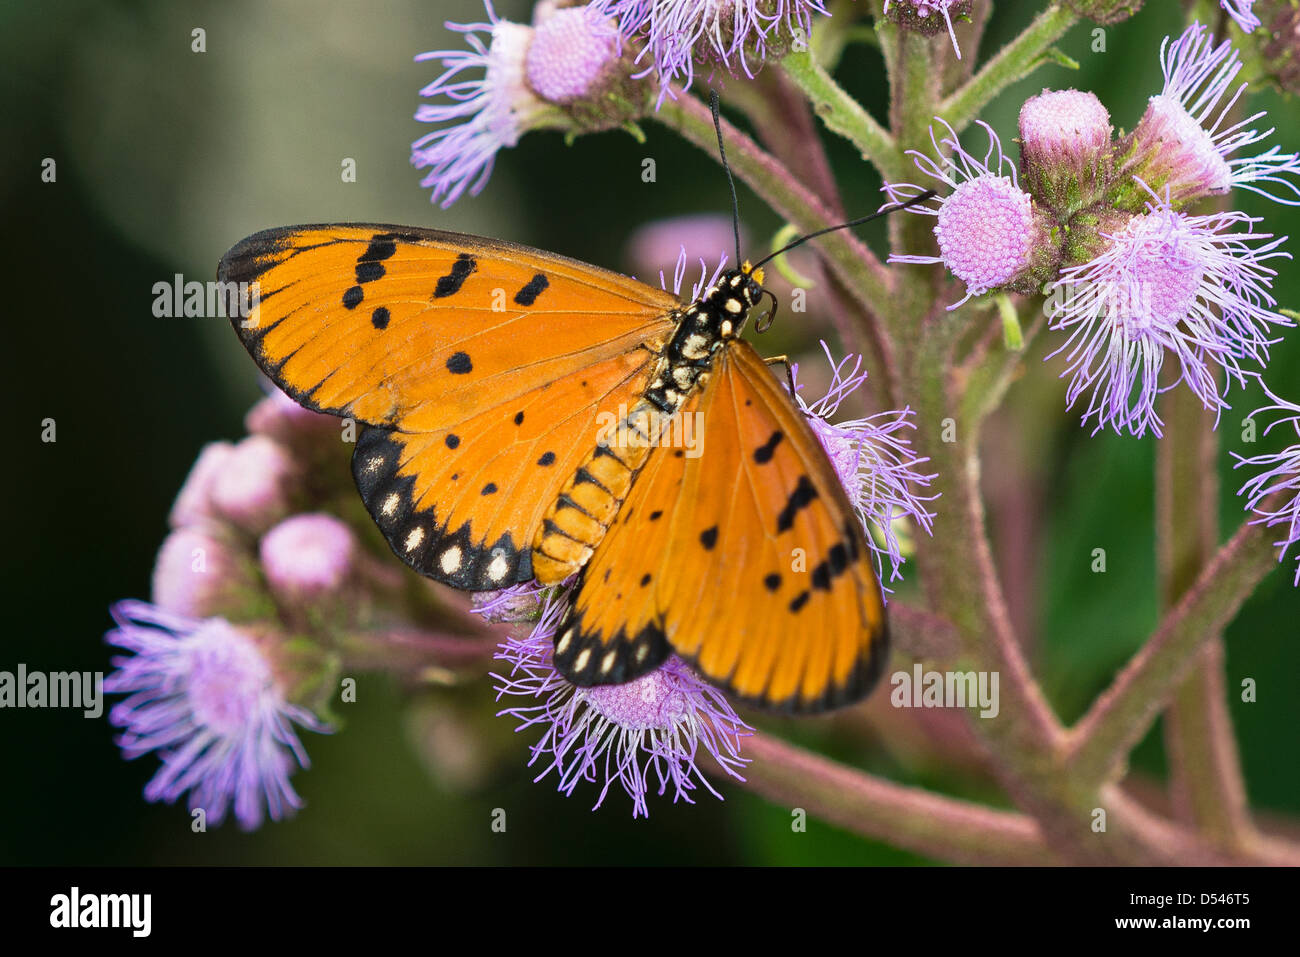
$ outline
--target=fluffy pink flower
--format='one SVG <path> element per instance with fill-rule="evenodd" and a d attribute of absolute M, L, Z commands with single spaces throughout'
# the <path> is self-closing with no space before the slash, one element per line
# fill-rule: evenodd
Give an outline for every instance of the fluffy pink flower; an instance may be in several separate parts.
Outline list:
<path fill-rule="evenodd" d="M 932 129 L 931 138 L 937 160 L 917 151 L 909 151 L 918 169 L 953 188 L 951 193 L 934 201 L 937 205 L 920 204 L 909 207 L 909 212 L 933 216 L 937 219 L 934 231 L 941 255 L 890 255 L 889 263 L 941 264 L 966 285 L 966 296 L 948 308 L 955 309 L 972 297 L 1009 284 L 1031 266 L 1034 251 L 1042 242 L 1042 231 L 1030 195 L 1019 188 L 1015 167 L 1002 153 L 1000 141 L 990 126 L 981 122 L 989 138 L 989 148 L 981 161 L 963 149 L 953 128 L 940 118 L 935 118 L 949 133 L 937 142 Z M 924 193 L 926 188 L 917 184 L 886 184 L 883 188 L 892 203 L 902 203 Z M 944 156 L 945 148 L 951 151 L 951 157 Z"/>

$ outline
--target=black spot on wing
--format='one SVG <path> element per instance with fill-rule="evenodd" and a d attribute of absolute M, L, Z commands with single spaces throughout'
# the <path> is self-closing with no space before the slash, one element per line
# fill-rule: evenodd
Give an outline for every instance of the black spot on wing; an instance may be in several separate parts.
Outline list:
<path fill-rule="evenodd" d="M 457 448 L 461 441 L 459 436 L 453 433 L 448 433 L 445 439 L 445 444 L 449 449 L 453 449 Z"/>
<path fill-rule="evenodd" d="M 653 510 L 649 515 L 649 520 L 654 521 L 658 520 L 663 514 L 662 510 Z"/>
<path fill-rule="evenodd" d="M 700 533 L 700 542 L 706 550 L 711 550 L 716 546 L 718 535 L 718 526 L 714 525 Z"/>
<path fill-rule="evenodd" d="M 383 277 L 386 272 L 385 268 L 382 263 L 375 261 L 363 261 L 357 263 L 355 269 L 356 281 L 361 284 L 375 281 Z"/>
<path fill-rule="evenodd" d="M 838 542 L 830 549 L 828 558 L 832 574 L 837 575 L 841 574 L 847 566 L 849 561 L 849 556 L 848 549 L 843 542 Z"/>
<path fill-rule="evenodd" d="M 538 297 L 550 284 L 545 274 L 538 273 L 524 286 L 515 294 L 514 301 L 518 305 L 529 306 L 533 305 Z"/>
<path fill-rule="evenodd" d="M 538 459 L 537 464 L 540 466 L 548 466 L 553 464 L 557 458 L 553 451 L 547 451 Z"/>
<path fill-rule="evenodd" d="M 489 482 L 481 489 L 481 495 L 485 496 L 493 494 L 498 491 L 498 487 L 495 483 Z"/>
<path fill-rule="evenodd" d="M 386 328 L 390 320 L 390 313 L 387 308 L 382 306 L 376 308 L 372 313 L 371 320 L 374 327 L 381 330 Z"/>
<path fill-rule="evenodd" d="M 357 259 L 358 264 L 383 261 L 391 257 L 395 254 L 397 246 L 394 235 L 389 234 L 376 234 L 371 240 L 367 248 Z"/>
<path fill-rule="evenodd" d="M 453 374 L 466 374 L 472 371 L 473 366 L 470 356 L 466 353 L 462 351 L 458 351 L 450 356 L 446 362 L 446 368 Z"/>
<path fill-rule="evenodd" d="M 452 265 L 449 273 L 438 279 L 432 298 L 443 298 L 456 294 L 461 288 L 466 280 L 477 268 L 476 260 L 467 253 L 461 253 Z"/>
<path fill-rule="evenodd" d="M 789 604 L 790 611 L 797 614 L 806 604 L 810 598 L 810 591 L 804 590 L 792 600 Z"/>
<path fill-rule="evenodd" d="M 516 426 L 521 425 L 524 420 L 524 412 L 519 410 L 514 417 L 513 421 Z"/>
<path fill-rule="evenodd" d="M 360 285 L 355 285 L 346 289 L 342 297 L 342 305 L 349 310 L 355 309 L 364 299 L 364 293 Z"/>
<path fill-rule="evenodd" d="M 807 475 L 802 475 L 799 479 L 789 497 L 786 504 L 778 515 L 776 530 L 779 534 L 792 528 L 796 514 L 817 498 L 817 492 Z"/>
<path fill-rule="evenodd" d="M 763 580 L 765 588 L 769 591 L 774 592 L 779 588 L 781 581 L 781 577 L 777 572 L 773 572 L 766 575 Z"/>
<path fill-rule="evenodd" d="M 766 464 L 772 460 L 777 445 L 781 442 L 784 437 L 782 432 L 774 431 L 768 441 L 754 450 L 753 457 L 756 463 L 761 464 Z"/>

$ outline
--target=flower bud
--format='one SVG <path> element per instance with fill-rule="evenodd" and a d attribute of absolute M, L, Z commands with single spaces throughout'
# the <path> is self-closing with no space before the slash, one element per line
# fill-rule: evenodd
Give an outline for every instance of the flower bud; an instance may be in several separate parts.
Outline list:
<path fill-rule="evenodd" d="M 1021 178 L 1025 186 L 1063 222 L 1077 211 L 1098 201 L 1106 190 L 1112 169 L 1111 126 L 1108 112 L 1094 93 L 1075 90 L 1055 91 L 1045 89 L 1042 93 L 1027 100 L 1021 108 L 1019 119 L 1021 146 Z"/>
<path fill-rule="evenodd" d="M 242 619 L 254 616 L 266 602 L 252 561 L 214 525 L 193 525 L 174 530 L 164 541 L 157 556 L 152 578 L 152 597 L 154 604 L 170 612 L 195 618 L 221 617 Z"/>
<path fill-rule="evenodd" d="M 259 553 L 264 573 L 274 593 L 285 603 L 311 602 L 337 592 L 347 581 L 354 569 L 357 552 L 357 538 L 346 524 L 333 516 L 322 514 L 299 514 L 286 519 L 273 527 L 263 536 L 259 544 Z"/>
<path fill-rule="evenodd" d="M 266 436 L 254 435 L 242 440 L 231 449 L 212 480 L 210 499 L 214 512 L 245 531 L 255 534 L 260 533 L 291 512 L 292 493 L 300 471 L 284 448 Z"/>

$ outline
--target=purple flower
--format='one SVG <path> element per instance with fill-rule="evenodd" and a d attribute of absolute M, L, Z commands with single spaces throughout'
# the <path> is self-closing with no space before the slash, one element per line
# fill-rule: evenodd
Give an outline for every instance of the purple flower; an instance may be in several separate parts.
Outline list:
<path fill-rule="evenodd" d="M 210 512 L 250 533 L 259 534 L 290 513 L 302 470 L 283 446 L 264 435 L 251 435 L 236 443 L 221 459 L 208 487 Z M 193 470 L 198 473 L 203 457 Z"/>
<path fill-rule="evenodd" d="M 1255 192 L 1286 205 L 1300 205 L 1300 189 L 1293 179 L 1300 170 L 1300 155 L 1280 153 L 1277 145 L 1256 156 L 1229 158 L 1272 135 L 1273 127 L 1261 132 L 1248 126 L 1267 115 L 1263 110 L 1228 126 L 1231 111 L 1248 86 L 1244 82 L 1221 103 L 1243 65 L 1229 40 L 1216 45 L 1204 26 L 1194 22 L 1175 42 L 1166 37 L 1160 50 L 1165 82 L 1161 93 L 1151 97 L 1146 111 L 1133 134 L 1131 154 L 1121 172 L 1139 178 L 1158 192 L 1168 192 L 1176 205 L 1201 196 L 1225 193 L 1234 186 Z M 1280 196 L 1261 183 L 1285 187 L 1295 196 Z"/>
<path fill-rule="evenodd" d="M 554 103 L 568 103 L 588 98 L 613 75 L 621 54 L 622 41 L 614 20 L 596 15 L 586 7 L 568 7 L 544 14 L 539 6 L 533 35 L 525 59 L 526 78 L 532 89 L 544 100 Z"/>
<path fill-rule="evenodd" d="M 416 61 L 439 60 L 445 71 L 420 93 L 436 102 L 421 105 L 415 116 L 418 121 L 446 124 L 416 140 L 412 146 L 412 164 L 428 171 L 421 184 L 432 189 L 431 199 L 448 208 L 467 191 L 476 196 L 488 182 L 498 151 L 515 145 L 527 130 L 549 127 L 571 130 L 619 125 L 626 116 L 579 124 L 560 107 L 597 96 L 618 73 L 623 43 L 612 21 L 588 7 L 556 9 L 551 5 L 539 5 L 534 26 L 499 19 L 489 0 L 484 0 L 489 21 L 469 24 L 446 23 L 448 29 L 464 34 L 470 49 L 434 51 L 417 55 Z M 480 71 L 482 75 L 465 77 L 466 71 Z"/>
<path fill-rule="evenodd" d="M 212 504 L 212 489 L 217 479 L 227 468 L 234 445 L 228 442 L 213 442 L 204 446 L 181 487 L 169 515 L 169 523 L 173 528 L 177 528 L 220 520 Z"/>
<path fill-rule="evenodd" d="M 632 800 L 633 816 L 648 816 L 647 794 L 653 786 L 661 796 L 671 787 L 675 798 L 693 803 L 691 794 L 700 784 L 721 800 L 695 761 L 702 747 L 725 772 L 741 781 L 740 738 L 752 733 L 719 690 L 703 681 L 688 664 L 673 656 L 656 670 L 625 684 L 582 688 L 572 685 L 552 666 L 553 635 L 568 606 L 567 595 L 549 595 L 539 619 L 528 637 L 507 639 L 496 657 L 511 664 L 509 676 L 496 675 L 498 700 L 509 694 L 533 701 L 502 710 L 521 721 L 516 731 L 539 726 L 543 737 L 531 747 L 529 766 L 544 762 L 536 781 L 555 771 L 559 790 L 569 796 L 584 780 L 600 786 L 593 810 L 601 806 L 612 786 L 620 785 Z"/>
<path fill-rule="evenodd" d="M 1245 483 L 1237 494 L 1247 496 L 1246 510 L 1256 514 L 1251 524 L 1283 528 L 1282 538 L 1274 543 L 1280 549 L 1278 560 L 1283 561 L 1290 546 L 1300 541 L 1300 406 L 1278 397 L 1265 387 L 1265 392 L 1274 403 L 1256 410 L 1251 417 L 1267 412 L 1290 413 L 1275 420 L 1264 428 L 1265 436 L 1277 425 L 1290 425 L 1298 440 L 1280 453 L 1245 457 L 1232 452 L 1238 463 L 1233 468 L 1248 466 L 1264 470 Z M 1300 588 L 1300 563 L 1292 583 Z"/>
<path fill-rule="evenodd" d="M 1249 33 L 1261 25 L 1260 19 L 1251 11 L 1255 0 L 1220 0 L 1220 5 L 1245 33 Z"/>
<path fill-rule="evenodd" d="M 177 528 L 166 537 L 158 553 L 152 575 L 152 599 L 156 605 L 172 613 L 198 618 L 206 618 L 241 608 L 256 600 L 259 584 L 255 568 L 219 527 L 210 523 Z"/>
<path fill-rule="evenodd" d="M 867 532 L 867 539 L 874 556 L 882 589 L 885 593 L 884 561 L 890 562 L 890 581 L 901 578 L 902 552 L 896 526 L 911 522 L 930 534 L 933 515 L 924 504 L 939 497 L 919 495 L 917 490 L 927 488 L 936 474 L 922 474 L 917 468 L 930 460 L 915 455 L 903 431 L 915 429 L 912 409 L 884 412 L 859 419 L 832 423 L 827 420 L 836 413 L 842 403 L 868 379 L 862 368 L 862 356 L 847 356 L 837 363 L 824 340 L 821 344 L 831 368 L 831 381 L 824 396 L 809 403 L 796 391 L 795 398 L 824 447 Z M 799 390 L 797 364 L 791 373 Z"/>
<path fill-rule="evenodd" d="M 931 138 L 938 161 L 918 151 L 908 151 L 920 171 L 954 188 L 947 197 L 938 198 L 936 207 L 921 204 L 910 207 L 908 211 L 937 217 L 934 233 L 940 249 L 940 256 L 890 255 L 889 263 L 941 263 L 966 285 L 966 296 L 948 308 L 955 309 L 969 299 L 1010 283 L 1031 266 L 1034 251 L 1045 247 L 1044 228 L 1039 222 L 1031 196 L 1019 188 L 1014 165 L 1004 157 L 998 137 L 987 124 L 979 122 L 989 136 L 989 147 L 982 161 L 963 150 L 955 132 L 943 119 L 935 118 L 949 133 L 937 143 L 931 130 Z M 922 194 L 926 189 L 918 184 L 884 184 L 891 203 L 900 203 Z M 944 157 L 944 147 L 952 151 L 952 157 Z"/>
<path fill-rule="evenodd" d="M 961 60 L 961 53 L 952 23 L 952 7 L 965 7 L 958 15 L 969 15 L 970 0 L 885 0 L 883 11 L 888 16 L 892 3 L 897 5 L 895 9 L 897 14 L 904 17 L 911 15 L 905 22 L 915 22 L 916 26 L 923 28 L 927 26 L 926 21 L 935 16 L 941 17 L 950 39 L 957 59 Z M 926 29 L 926 34 L 930 33 L 931 29 Z"/>
<path fill-rule="evenodd" d="M 720 65 L 731 73 L 752 77 L 772 48 L 785 49 L 800 35 L 806 43 L 812 29 L 813 15 L 830 15 L 820 0 L 601 0 L 594 0 L 589 7 L 618 21 L 621 34 L 643 38 L 644 47 L 636 60 L 649 61 L 640 75 L 653 71 L 657 73 L 664 93 L 673 81 L 689 89 L 698 65 Z"/>
<path fill-rule="evenodd" d="M 348 525 L 335 517 L 321 513 L 294 515 L 277 524 L 264 535 L 259 544 L 259 553 L 264 573 L 273 591 L 282 597 L 298 601 L 321 597 L 339 590 L 354 569 L 358 548 L 356 537 Z"/>
<path fill-rule="evenodd" d="M 1069 332 L 1068 340 L 1052 356 L 1065 352 L 1070 380 L 1066 401 L 1070 407 L 1086 391 L 1090 401 L 1082 419 L 1096 418 L 1095 432 L 1107 427 L 1139 437 L 1149 429 L 1161 436 L 1161 422 L 1155 408 L 1161 370 L 1168 354 L 1178 362 L 1178 382 L 1192 389 L 1206 408 L 1220 412 L 1228 405 L 1219 394 L 1213 367 L 1223 369 L 1230 381 L 1245 382 L 1242 360 L 1267 363 L 1270 326 L 1294 324 L 1271 309 L 1275 302 L 1269 292 L 1275 272 L 1263 262 L 1289 254 L 1276 250 L 1285 239 L 1252 231 L 1257 220 L 1237 211 L 1196 217 L 1178 212 L 1153 194 L 1146 213 L 1132 217 L 1114 232 L 1100 234 L 1110 245 L 1092 261 L 1063 270 L 1051 293 L 1052 329 Z"/>
<path fill-rule="evenodd" d="M 534 580 L 498 590 L 471 593 L 471 611 L 490 622 L 503 623 L 534 622 L 538 620 L 548 595 L 553 591 L 554 586 L 544 586 Z"/>
<path fill-rule="evenodd" d="M 445 72 L 421 90 L 422 97 L 439 98 L 439 102 L 421 105 L 416 114 L 417 121 L 447 124 L 417 139 L 412 146 L 412 163 L 419 169 L 429 170 L 420 185 L 432 188 L 431 200 L 447 208 L 468 189 L 475 196 L 483 189 L 491 173 L 498 150 L 513 146 L 547 107 L 526 85 L 525 60 L 533 28 L 497 18 L 489 0 L 485 0 L 488 22 L 467 24 L 446 23 L 447 28 L 465 35 L 469 50 L 439 50 L 418 55 L 415 61 L 440 60 Z M 463 79 L 465 71 L 483 70 L 482 77 Z M 486 44 L 478 33 L 490 35 Z"/>
<path fill-rule="evenodd" d="M 1070 89 L 1060 91 L 1044 89 L 1042 93 L 1025 101 L 1018 115 L 1022 154 L 1035 162 L 1076 164 L 1093 162 L 1110 147 L 1112 127 L 1108 111 L 1094 93 Z"/>
<path fill-rule="evenodd" d="M 123 601 L 111 610 L 118 627 L 106 634 L 106 642 L 134 653 L 111 659 L 117 670 L 105 679 L 104 690 L 130 695 L 110 709 L 109 722 L 123 730 L 117 741 L 128 760 L 156 750 L 163 764 L 145 788 L 146 800 L 171 803 L 188 791 L 190 809 L 204 809 L 208 823 L 219 824 L 231 806 L 242 829 L 258 828 L 265 813 L 275 820 L 289 815 L 303 803 L 288 781 L 295 762 L 305 768 L 309 763 L 292 723 L 317 731 L 328 730 L 308 710 L 289 703 L 273 666 L 252 636 L 218 618 L 199 621 L 174 615 L 143 602 Z"/>

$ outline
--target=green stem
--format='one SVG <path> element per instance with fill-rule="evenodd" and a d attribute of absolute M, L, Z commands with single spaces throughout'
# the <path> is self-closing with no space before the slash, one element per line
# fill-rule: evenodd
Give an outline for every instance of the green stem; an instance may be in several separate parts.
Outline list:
<path fill-rule="evenodd" d="M 1020 349 L 1012 349 L 1005 344 L 1005 334 L 1000 336 L 989 335 L 971 356 L 958 367 L 956 374 L 965 381 L 961 389 L 962 399 L 960 420 L 964 428 L 978 430 L 984 419 L 1000 405 L 1010 385 L 1023 370 L 1026 355 L 1025 349 L 1033 343 L 1046 324 L 1045 316 L 1040 309 L 1026 328 L 1021 328 L 1018 313 L 1016 328 L 1021 331 Z M 1003 302 L 999 301 L 998 305 L 1004 331 L 1008 318 L 1003 309 Z M 1006 303 L 1014 311 L 1016 305 L 1007 298 Z"/>
<path fill-rule="evenodd" d="M 959 132 L 972 122 L 978 113 L 1006 87 L 1025 77 L 1040 65 L 1048 61 L 1067 62 L 1051 54 L 1052 45 L 1063 36 L 1079 17 L 1058 1 L 1050 5 L 1017 37 L 1005 46 L 970 79 L 945 99 L 939 106 L 939 114 Z"/>
<path fill-rule="evenodd" d="M 1165 716 L 1164 733 L 1171 771 L 1170 787 L 1175 813 L 1220 846 L 1237 847 L 1250 843 L 1256 835 L 1249 813 L 1246 792 L 1224 686 L 1224 649 L 1222 633 L 1214 633 L 1191 672 L 1175 692 Z M 1167 391 L 1161 401 L 1167 425 L 1165 437 L 1157 444 L 1157 484 L 1156 517 L 1158 565 L 1161 608 L 1167 611 L 1194 583 L 1197 575 L 1213 555 L 1219 539 L 1217 457 L 1219 446 L 1214 417 L 1189 388 Z M 1240 119 L 1240 103 L 1233 109 Z M 1215 204 L 1222 209 L 1227 205 L 1221 200 Z"/>
<path fill-rule="evenodd" d="M 889 602 L 888 611 L 892 647 L 916 659 L 949 660 L 959 654 L 960 640 L 954 625 L 945 618 L 934 613 L 894 599 Z"/>
<path fill-rule="evenodd" d="M 893 137 L 816 62 L 810 51 L 790 54 L 780 61 L 781 70 L 804 93 L 827 128 L 849 140 L 858 150 L 864 160 L 875 165 L 887 181 L 896 181 L 901 177 L 903 168 Z"/>
<path fill-rule="evenodd" d="M 1126 755 L 1146 733 L 1178 683 L 1212 639 L 1231 621 L 1241 606 L 1268 572 L 1277 566 L 1270 533 L 1257 525 L 1243 525 L 1209 562 L 1116 679 L 1069 732 L 1068 763 L 1072 775 L 1082 781 L 1102 782 L 1120 774 Z"/>
<path fill-rule="evenodd" d="M 761 732 L 745 740 L 745 754 L 754 760 L 745 770 L 746 786 L 782 805 L 798 808 L 851 831 L 940 860 L 962 863 L 1013 865 L 1061 863 L 1045 841 L 1036 823 L 1025 815 L 996 810 L 876 778 L 804 750 Z"/>

